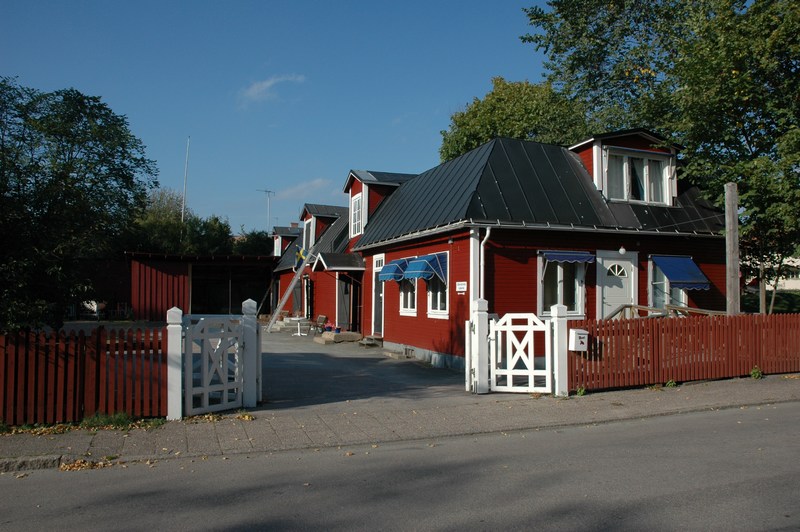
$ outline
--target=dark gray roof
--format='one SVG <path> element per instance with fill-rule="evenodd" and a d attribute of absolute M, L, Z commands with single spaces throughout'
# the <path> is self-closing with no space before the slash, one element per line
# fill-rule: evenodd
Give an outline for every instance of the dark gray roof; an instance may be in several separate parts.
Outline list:
<path fill-rule="evenodd" d="M 300 218 L 303 219 L 303 213 L 307 212 L 313 216 L 320 217 L 334 218 L 342 216 L 347 217 L 349 208 L 347 207 L 327 205 L 317 204 L 305 204 L 300 214 Z"/>
<path fill-rule="evenodd" d="M 351 170 L 350 173 L 355 176 L 361 181 L 368 184 L 373 183 L 392 186 L 398 186 L 417 176 L 416 174 L 385 172 L 362 170 Z M 348 187 L 346 182 L 345 189 Z"/>
<path fill-rule="evenodd" d="M 297 236 L 302 233 L 302 229 L 299 227 L 294 227 L 276 226 L 272 229 L 274 233 L 280 236 Z"/>
<path fill-rule="evenodd" d="M 337 207 L 340 211 L 340 216 L 335 220 L 331 224 L 320 236 L 313 247 L 314 253 L 340 253 L 344 252 L 349 241 L 349 209 L 345 207 Z M 284 271 L 295 266 L 297 248 L 297 244 L 303 244 L 298 242 L 289 246 L 281 257 L 279 263 L 275 268 L 275 272 Z"/>
<path fill-rule="evenodd" d="M 505 138 L 498 138 L 454 159 L 425 172 L 405 183 L 386 199 L 370 219 L 355 249 L 360 249 L 399 237 L 460 222 L 593 228 L 594 229 L 717 233 L 722 226 L 723 215 L 707 204 L 699 205 L 697 193 L 682 195 L 675 207 L 646 204 L 608 203 L 596 188 L 577 155 L 563 147 Z"/>
<path fill-rule="evenodd" d="M 341 271 L 360 271 L 365 269 L 365 264 L 360 254 L 354 253 L 320 253 L 317 260 L 314 265 L 314 270 Z"/>

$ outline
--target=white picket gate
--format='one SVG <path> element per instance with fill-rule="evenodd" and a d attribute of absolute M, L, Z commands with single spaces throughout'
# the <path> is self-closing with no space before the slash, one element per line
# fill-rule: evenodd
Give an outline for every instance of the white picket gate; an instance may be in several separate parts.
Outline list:
<path fill-rule="evenodd" d="M 242 408 L 244 378 L 243 377 L 242 326 L 241 319 L 224 316 L 184 316 L 185 337 L 184 342 L 184 410 L 187 415 L 195 415 L 203 413 Z"/>
<path fill-rule="evenodd" d="M 479 299 L 471 303 L 471 319 L 466 322 L 465 377 L 466 390 L 480 394 L 494 391 L 528 393 L 552 393 L 563 396 L 568 395 L 567 382 L 567 332 L 566 309 L 563 305 L 554 305 L 551 309 L 551 319 L 541 320 L 535 314 L 511 313 L 489 320 L 487 300 Z"/>
<path fill-rule="evenodd" d="M 489 322 L 490 382 L 490 390 L 495 391 L 552 393 L 552 357 L 551 322 L 540 320 L 535 314 L 510 313 Z"/>
<path fill-rule="evenodd" d="M 255 407 L 261 395 L 261 339 L 256 318 L 256 302 L 250 298 L 242 304 L 242 316 L 223 315 L 203 316 L 189 315 L 183 316 L 179 308 L 168 310 L 168 419 L 179 419 L 184 415 L 195 415 L 244 407 Z"/>

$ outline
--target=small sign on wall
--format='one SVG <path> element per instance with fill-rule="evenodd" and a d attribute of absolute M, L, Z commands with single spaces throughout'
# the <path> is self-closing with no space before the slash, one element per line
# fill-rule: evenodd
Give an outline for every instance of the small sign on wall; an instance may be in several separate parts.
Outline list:
<path fill-rule="evenodd" d="M 468 283 L 464 281 L 459 281 L 461 282 L 456 282 L 456 292 L 460 294 L 466 293 L 468 285 Z"/>

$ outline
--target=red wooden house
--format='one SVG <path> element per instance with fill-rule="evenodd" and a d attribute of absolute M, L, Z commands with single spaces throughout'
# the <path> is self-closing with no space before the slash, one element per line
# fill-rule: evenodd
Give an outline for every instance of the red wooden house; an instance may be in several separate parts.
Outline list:
<path fill-rule="evenodd" d="M 323 251 L 313 270 L 332 272 L 358 286 L 358 298 L 350 294 L 351 310 L 359 303 L 361 310 L 348 326 L 367 335 L 381 336 L 387 347 L 402 350 L 436 365 L 464 368 L 464 326 L 473 300 L 487 299 L 490 313 L 531 312 L 546 317 L 552 304 L 565 304 L 572 320 L 609 317 L 625 306 L 638 305 L 661 308 L 669 304 L 723 310 L 725 305 L 725 261 L 722 213 L 701 198 L 698 189 L 684 186 L 678 181 L 677 147 L 642 129 L 597 136 L 569 148 L 501 137 L 416 176 L 352 171 L 344 187 L 350 198 L 348 242 L 328 258 Z M 307 315 L 330 314 L 337 303 L 318 289 L 315 296 L 316 311 Z M 355 268 L 347 272 L 338 269 L 349 262 Z M 326 289 L 325 294 L 339 298 L 341 293 Z"/>
<path fill-rule="evenodd" d="M 283 294 L 290 285 L 298 266 L 306 254 L 313 251 L 318 259 L 321 253 L 332 254 L 344 252 L 347 245 L 348 207 L 306 204 L 301 213 L 302 228 L 299 237 L 286 248 L 275 270 L 277 281 L 277 293 Z M 329 256 L 330 269 L 323 266 L 317 268 L 314 261 L 305 269 L 299 281 L 295 284 L 283 310 L 289 311 L 290 315 L 312 319 L 322 314 L 334 321 L 340 298 L 343 307 L 347 304 L 347 313 L 343 312 L 341 319 L 337 321 L 337 325 L 348 330 L 352 328 L 350 315 L 352 284 L 346 272 L 351 270 L 347 265 L 334 264 Z M 348 259 L 356 259 L 355 269 L 360 272 L 364 270 L 360 263 L 360 257 L 351 255 Z"/>

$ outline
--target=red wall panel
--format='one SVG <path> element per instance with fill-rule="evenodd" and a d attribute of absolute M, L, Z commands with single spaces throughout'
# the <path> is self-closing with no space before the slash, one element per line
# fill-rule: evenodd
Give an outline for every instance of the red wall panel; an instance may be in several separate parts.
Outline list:
<path fill-rule="evenodd" d="M 151 261 L 144 263 L 132 258 L 131 265 L 131 301 L 133 309 L 134 319 L 141 320 L 162 322 L 166 320 L 166 311 L 173 307 L 178 307 L 185 313 L 189 312 L 188 264 L 179 262 Z"/>

